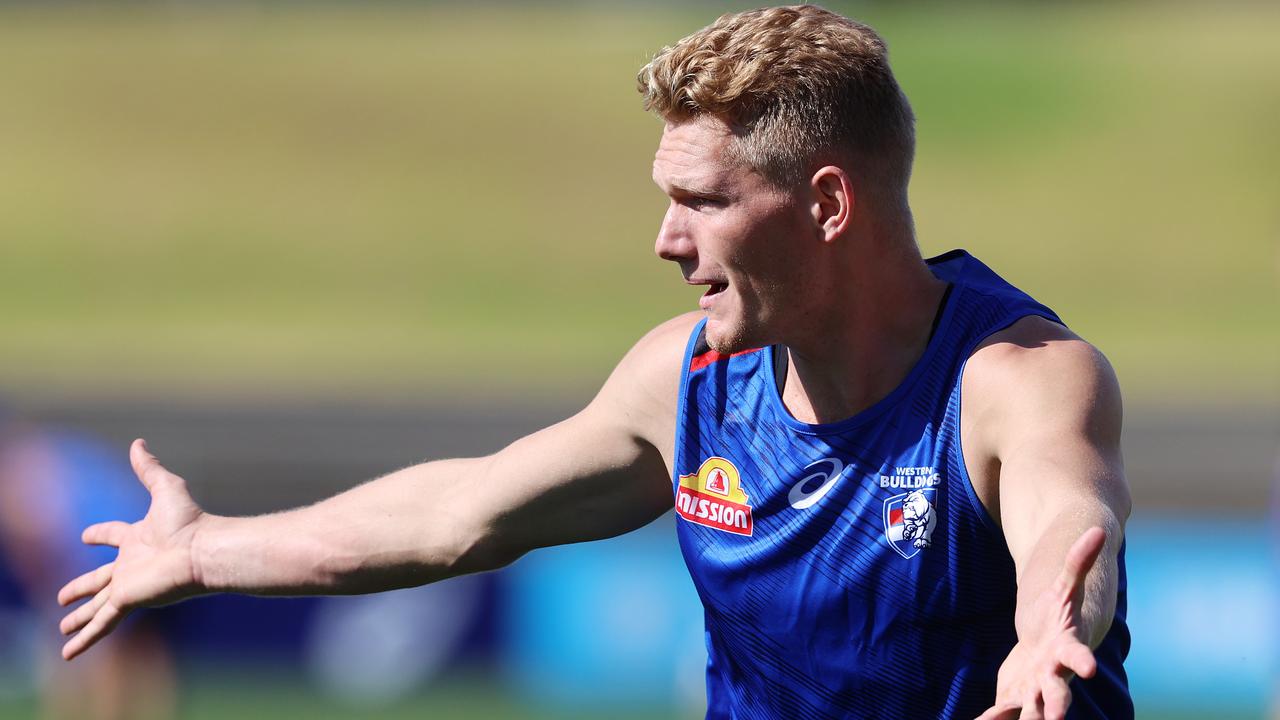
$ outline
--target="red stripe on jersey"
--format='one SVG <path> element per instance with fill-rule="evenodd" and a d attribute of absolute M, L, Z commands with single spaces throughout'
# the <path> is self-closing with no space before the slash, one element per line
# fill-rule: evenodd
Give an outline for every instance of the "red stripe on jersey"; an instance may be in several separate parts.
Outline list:
<path fill-rule="evenodd" d="M 756 352 L 763 348 L 753 348 L 730 354 L 724 354 L 714 351 L 709 351 L 700 355 L 693 357 L 690 364 L 689 372 L 695 372 L 715 363 L 729 358 Z"/>

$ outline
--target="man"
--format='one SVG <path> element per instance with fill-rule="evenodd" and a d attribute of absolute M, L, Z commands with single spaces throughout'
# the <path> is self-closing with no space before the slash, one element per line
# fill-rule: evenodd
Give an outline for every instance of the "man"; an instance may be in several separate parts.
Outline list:
<path fill-rule="evenodd" d="M 154 502 L 144 521 L 92 525 L 83 539 L 120 547 L 117 560 L 66 585 L 60 602 L 92 597 L 63 620 L 67 659 L 81 653 L 134 608 L 220 591 L 271 594 L 374 592 L 502 566 L 533 548 L 614 536 L 646 524 L 675 505 L 680 543 L 707 615 L 709 717 L 1065 717 L 1132 717 L 1122 666 L 1129 640 L 1123 619 L 1123 523 L 1130 509 L 1119 453 L 1120 398 L 1113 372 L 1100 353 L 1067 330 L 1052 313 L 961 251 L 924 262 L 916 245 L 907 192 L 914 145 L 912 113 L 889 69 L 884 44 L 871 29 L 814 6 L 732 14 L 659 53 L 638 75 L 646 106 L 666 121 L 652 175 L 671 201 L 656 241 L 656 254 L 679 265 L 687 283 L 708 286 L 698 312 L 672 319 L 638 341 L 585 410 L 487 457 L 425 463 L 382 477 L 310 507 L 252 519 L 209 516 L 139 440 L 130 455 Z"/>

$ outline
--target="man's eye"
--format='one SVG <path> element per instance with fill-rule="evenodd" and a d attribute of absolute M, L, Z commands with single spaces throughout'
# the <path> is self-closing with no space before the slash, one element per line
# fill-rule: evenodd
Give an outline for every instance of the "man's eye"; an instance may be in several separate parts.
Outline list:
<path fill-rule="evenodd" d="M 684 204 L 694 209 L 700 209 L 717 206 L 719 203 L 716 199 L 701 197 L 689 197 L 684 200 Z"/>

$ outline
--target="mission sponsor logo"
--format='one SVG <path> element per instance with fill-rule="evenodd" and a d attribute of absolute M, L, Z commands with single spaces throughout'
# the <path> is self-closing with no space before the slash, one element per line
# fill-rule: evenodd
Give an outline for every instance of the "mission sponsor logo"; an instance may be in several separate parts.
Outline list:
<path fill-rule="evenodd" d="M 751 536 L 753 531 L 752 508 L 748 503 L 749 499 L 742 487 L 739 472 L 732 462 L 722 457 L 711 457 L 702 463 L 697 473 L 680 476 L 675 505 L 677 513 L 687 521 L 726 532 L 747 536 Z"/>

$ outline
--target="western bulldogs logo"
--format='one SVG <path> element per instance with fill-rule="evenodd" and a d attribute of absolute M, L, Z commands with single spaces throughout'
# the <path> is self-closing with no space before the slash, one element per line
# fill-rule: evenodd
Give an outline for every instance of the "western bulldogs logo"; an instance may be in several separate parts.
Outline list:
<path fill-rule="evenodd" d="M 893 496 L 885 500 L 883 512 L 886 538 L 893 549 L 905 558 L 909 559 L 932 544 L 932 536 L 937 524 L 937 516 L 935 506 L 937 489 L 929 488 Z"/>

